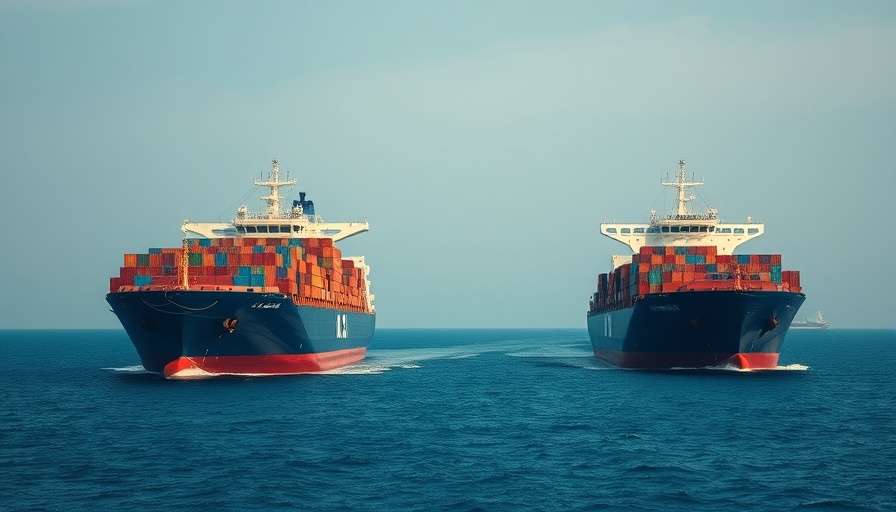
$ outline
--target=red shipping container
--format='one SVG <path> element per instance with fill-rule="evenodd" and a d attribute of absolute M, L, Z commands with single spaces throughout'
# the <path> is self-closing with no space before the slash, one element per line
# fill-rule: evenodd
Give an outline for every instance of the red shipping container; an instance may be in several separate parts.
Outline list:
<path fill-rule="evenodd" d="M 663 283 L 662 288 L 662 292 L 665 293 L 674 292 L 678 290 L 685 285 L 680 281 L 670 281 L 672 282 Z"/>

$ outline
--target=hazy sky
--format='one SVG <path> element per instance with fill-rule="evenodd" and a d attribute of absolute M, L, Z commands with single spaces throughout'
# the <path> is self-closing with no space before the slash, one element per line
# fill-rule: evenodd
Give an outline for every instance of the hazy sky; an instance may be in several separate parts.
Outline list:
<path fill-rule="evenodd" d="M 241 203 L 257 211 L 263 206 L 252 180 L 276 158 L 315 202 L 318 214 L 328 221 L 370 220 L 371 231 L 340 243 L 345 255 L 366 255 L 381 327 L 585 327 L 585 312 L 597 278 L 626 247 L 598 234 L 600 221 L 645 222 L 651 209 L 667 212 L 673 204 L 658 182 L 683 158 L 697 179 L 706 178 L 696 205 L 716 207 L 724 221 L 764 221 L 766 235 L 741 246 L 739 253 L 781 253 L 785 269 L 800 270 L 807 299 L 802 314 L 820 309 L 835 328 L 895 328 L 896 249 L 891 232 L 896 173 L 896 1 L 876 1 L 385 1 L 0 0 L 0 214 L 0 328 L 120 328 L 105 301 L 110 276 L 117 275 L 125 254 L 181 245 L 181 221 L 227 221 Z"/>

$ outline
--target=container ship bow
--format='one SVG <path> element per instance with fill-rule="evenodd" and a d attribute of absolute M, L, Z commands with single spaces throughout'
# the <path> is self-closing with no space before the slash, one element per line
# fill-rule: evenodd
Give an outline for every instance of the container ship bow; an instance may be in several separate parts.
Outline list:
<path fill-rule="evenodd" d="M 222 374 L 237 375 L 263 375 L 309 373 L 341 367 L 362 360 L 375 328 L 375 311 L 368 278 L 369 268 L 362 257 L 344 257 L 333 243 L 368 230 L 368 222 L 328 223 L 315 214 L 314 205 L 302 192 L 290 210 L 281 210 L 279 188 L 296 184 L 296 179 L 281 181 L 278 161 L 274 159 L 267 180 L 255 179 L 255 185 L 269 188 L 270 194 L 260 197 L 268 204 L 265 213 L 251 213 L 242 205 L 231 223 L 182 223 L 183 239 L 181 247 L 148 249 L 144 254 L 126 254 L 118 276 L 110 278 L 110 293 L 105 297 L 133 343 L 145 369 L 174 379 Z"/>
<path fill-rule="evenodd" d="M 696 197 L 685 191 L 704 183 L 686 180 L 684 161 L 679 161 L 677 180 L 660 185 L 677 188 L 677 211 L 662 218 L 651 212 L 649 224 L 601 223 L 600 233 L 625 244 L 631 249 L 632 255 L 612 256 L 613 270 L 598 276 L 597 290 L 590 299 L 587 324 L 594 354 L 597 358 L 619 367 L 648 369 L 734 367 L 745 369 L 769 369 L 777 366 L 784 338 L 805 297 L 801 290 L 798 271 L 782 270 L 780 254 L 733 254 L 738 245 L 763 234 L 765 226 L 750 221 L 742 224 L 721 223 L 713 207 L 701 214 L 691 213 L 686 204 Z"/>

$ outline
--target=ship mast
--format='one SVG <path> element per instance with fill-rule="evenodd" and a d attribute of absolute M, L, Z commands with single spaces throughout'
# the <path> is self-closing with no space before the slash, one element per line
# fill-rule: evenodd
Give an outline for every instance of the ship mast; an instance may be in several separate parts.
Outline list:
<path fill-rule="evenodd" d="M 687 215 L 686 203 L 695 199 L 695 195 L 685 196 L 685 191 L 686 187 L 693 187 L 704 184 L 703 178 L 700 182 L 687 182 L 685 174 L 685 163 L 683 159 L 680 159 L 676 182 L 661 182 L 661 185 L 666 186 L 674 187 L 678 189 L 678 200 L 677 215 L 682 216 Z"/>
<path fill-rule="evenodd" d="M 257 179 L 253 180 L 256 186 L 265 186 L 270 188 L 270 195 L 260 197 L 267 203 L 267 218 L 278 218 L 280 213 L 280 200 L 284 197 L 279 195 L 279 187 L 296 184 L 296 178 L 285 181 L 280 181 L 279 166 L 279 160 L 275 158 L 272 161 L 272 169 L 269 173 L 267 181 Z"/>

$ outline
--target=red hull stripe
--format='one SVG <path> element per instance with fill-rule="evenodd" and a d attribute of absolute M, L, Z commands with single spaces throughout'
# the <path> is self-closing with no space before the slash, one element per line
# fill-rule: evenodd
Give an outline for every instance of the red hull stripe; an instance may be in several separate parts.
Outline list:
<path fill-rule="evenodd" d="M 779 358 L 779 354 L 775 353 L 739 353 L 732 357 L 732 364 L 744 369 L 769 369 L 777 367 Z M 733 361 L 736 357 L 737 361 Z"/>
<path fill-rule="evenodd" d="M 738 353 L 732 354 L 696 353 L 645 353 L 627 352 L 605 349 L 595 349 L 594 353 L 596 357 L 619 367 L 630 368 L 660 369 L 665 368 L 703 368 L 729 365 L 744 369 L 772 369 L 777 367 L 780 353 Z"/>
<path fill-rule="evenodd" d="M 268 375 L 309 373 L 337 368 L 357 362 L 365 358 L 366 347 L 311 354 L 281 354 L 275 355 L 241 356 L 198 357 L 183 356 L 169 363 L 164 367 L 163 374 L 167 377 L 175 376 L 179 373 L 188 370 L 199 370 L 213 374 L 223 374 Z"/>

